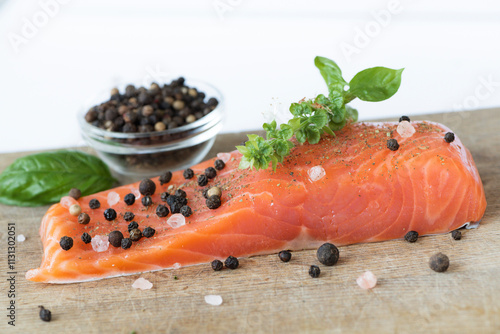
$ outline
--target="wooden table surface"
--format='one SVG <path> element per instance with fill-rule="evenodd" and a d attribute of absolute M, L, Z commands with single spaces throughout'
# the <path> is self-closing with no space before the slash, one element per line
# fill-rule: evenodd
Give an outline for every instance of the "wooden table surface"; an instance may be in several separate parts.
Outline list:
<path fill-rule="evenodd" d="M 322 267 L 321 277 L 313 280 L 308 274 L 309 265 L 317 263 L 314 250 L 294 252 L 291 262 L 283 263 L 274 255 L 241 259 L 239 270 L 214 272 L 208 264 L 77 284 L 55 285 L 29 282 L 24 277 L 26 270 L 39 266 L 43 249 L 37 232 L 41 218 L 48 207 L 24 208 L 0 205 L 0 226 L 1 251 L 6 255 L 7 223 L 15 223 L 17 234 L 24 234 L 27 240 L 16 245 L 16 327 L 7 326 L 7 259 L 3 255 L 0 267 L 2 285 L 0 333 L 14 332 L 25 333 L 184 333 L 188 332 L 201 333 L 318 333 L 363 332 L 406 333 L 427 332 L 450 333 L 500 333 L 500 182 L 500 108 L 449 114 L 438 114 L 412 118 L 438 121 L 451 127 L 471 151 L 484 183 L 488 205 L 483 221 L 478 229 L 464 231 L 462 240 L 456 241 L 449 235 L 423 237 L 413 245 L 400 240 L 340 247 L 341 259 L 334 267 Z M 452 264 L 446 273 L 435 273 L 428 268 L 428 257 L 439 251 L 448 255 Z M 245 138 L 243 134 L 219 135 L 210 157 L 220 151 L 228 151 Z M 366 270 L 371 270 L 379 279 L 378 285 L 371 292 L 360 289 L 354 280 Z M 140 276 L 153 282 L 153 289 L 143 291 L 134 289 L 130 286 Z M 17 158 L 28 153 L 0 154 L 0 172 Z M 52 321 L 46 324 L 38 318 L 38 304 L 52 310 Z M 204 296 L 210 294 L 222 295 L 222 306 L 212 306 L 205 303 Z"/>

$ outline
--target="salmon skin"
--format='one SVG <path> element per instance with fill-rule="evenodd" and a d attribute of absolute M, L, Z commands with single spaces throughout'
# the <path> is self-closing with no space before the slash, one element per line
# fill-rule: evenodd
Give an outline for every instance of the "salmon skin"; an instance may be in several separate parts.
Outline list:
<path fill-rule="evenodd" d="M 51 206 L 41 222 L 40 233 L 43 245 L 43 258 L 40 268 L 29 270 L 26 274 L 26 279 L 37 282 L 62 283 L 77 282 L 210 262 L 215 259 L 223 260 L 230 255 L 238 257 L 275 253 L 285 249 L 298 250 L 314 248 L 327 241 L 339 246 L 363 242 L 374 242 L 402 238 L 409 230 L 417 231 L 421 235 L 445 233 L 481 219 L 485 211 L 486 203 L 483 187 L 473 159 L 458 137 L 450 144 L 444 140 L 444 134 L 450 130 L 440 124 L 428 122 L 411 122 L 416 131 L 410 138 L 402 138 L 396 130 L 397 123 L 354 123 L 337 132 L 335 137 L 326 136 L 316 145 L 297 145 L 275 172 L 270 169 L 255 171 L 237 169 L 242 155 L 238 151 L 231 152 L 225 167 L 207 185 L 222 188 L 221 206 L 213 210 L 208 208 L 196 178 L 215 163 L 212 159 L 192 167 L 196 177 L 185 180 L 181 171 L 174 172 L 171 181 L 163 185 L 155 177 L 156 191 L 152 196 L 153 205 L 144 208 L 139 198 L 129 207 L 123 200 L 126 194 L 138 191 L 139 182 L 80 198 L 78 202 L 84 212 L 90 215 L 90 223 L 86 225 L 79 224 L 76 217 L 69 214 L 68 205 L 58 204 Z M 80 237 L 85 231 L 94 238 L 98 235 L 106 236 L 110 231 L 119 230 L 128 238 L 127 227 L 129 223 L 122 218 L 126 211 L 133 212 L 140 229 L 150 226 L 157 230 L 153 237 L 139 239 L 128 250 L 111 246 L 103 252 L 95 252 L 91 244 L 85 244 Z M 178 187 L 185 191 L 193 214 L 185 219 L 186 225 L 174 228 L 167 221 L 173 214 L 161 218 L 156 215 L 156 206 L 163 203 L 159 194 L 166 191 L 173 193 Z M 74 239 L 74 246 L 67 252 L 60 247 L 59 241 L 64 235 Z M 117 218 L 112 221 L 105 220 L 103 214 L 109 206 L 116 210 Z M 387 148 L 387 141 L 390 137 L 396 139 L 401 147 L 395 152 Z M 102 205 L 97 209 L 89 209 L 90 199 L 98 199 Z"/>

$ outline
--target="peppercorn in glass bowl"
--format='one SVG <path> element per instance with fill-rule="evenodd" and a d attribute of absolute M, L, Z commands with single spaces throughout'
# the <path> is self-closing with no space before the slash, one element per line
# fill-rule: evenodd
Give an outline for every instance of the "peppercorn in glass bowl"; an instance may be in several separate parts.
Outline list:
<path fill-rule="evenodd" d="M 100 158 L 112 169 L 122 175 L 133 177 L 152 177 L 168 171 L 184 169 L 200 162 L 209 151 L 223 125 L 223 98 L 220 92 L 213 86 L 204 82 L 192 79 L 185 79 L 181 77 L 163 85 L 155 83 L 146 88 L 129 84 L 120 86 L 100 95 L 94 101 L 90 108 L 86 108 L 77 115 L 83 138 L 97 153 Z"/>

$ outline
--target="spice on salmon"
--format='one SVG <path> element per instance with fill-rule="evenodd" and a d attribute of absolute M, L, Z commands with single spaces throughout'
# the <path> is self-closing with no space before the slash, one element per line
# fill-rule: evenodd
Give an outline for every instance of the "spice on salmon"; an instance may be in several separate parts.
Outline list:
<path fill-rule="evenodd" d="M 214 167 L 209 167 L 205 169 L 205 175 L 206 175 L 208 179 L 212 179 L 216 177 L 217 173 L 217 172 Z"/>
<path fill-rule="evenodd" d="M 239 260 L 236 257 L 230 256 L 225 260 L 224 265 L 229 269 L 233 269 L 233 270 L 238 268 L 239 264 Z"/>
<path fill-rule="evenodd" d="M 131 247 L 132 246 L 132 242 L 130 238 L 123 238 L 121 241 L 121 248 L 123 249 L 127 249 Z"/>
<path fill-rule="evenodd" d="M 223 265 L 222 261 L 221 261 L 217 259 L 211 262 L 211 266 L 214 271 L 218 271 L 222 270 L 223 266 Z"/>
<path fill-rule="evenodd" d="M 147 227 L 142 231 L 142 235 L 147 238 L 148 238 L 152 237 L 155 233 L 155 229 L 154 229 L 151 227 Z"/>
<path fill-rule="evenodd" d="M 410 118 L 407 116 L 401 116 L 399 120 L 399 122 L 405 121 L 410 122 Z"/>
<path fill-rule="evenodd" d="M 135 218 L 135 214 L 131 212 L 127 212 L 129 211 L 125 212 L 124 216 L 123 216 L 125 221 L 131 221 Z"/>
<path fill-rule="evenodd" d="M 219 159 L 217 159 L 216 161 L 215 159 L 214 165 L 215 169 L 220 170 L 222 170 L 225 166 L 225 164 L 223 160 Z"/>
<path fill-rule="evenodd" d="M 444 254 L 440 252 L 430 257 L 429 263 L 429 267 L 433 270 L 437 272 L 445 272 L 448 268 L 450 263 L 449 262 L 449 257 Z"/>
<path fill-rule="evenodd" d="M 282 250 L 284 251 L 280 251 L 278 255 L 280 260 L 283 262 L 289 262 L 291 259 L 292 255 L 290 251 L 288 250 Z"/>
<path fill-rule="evenodd" d="M 160 185 L 161 185 L 165 184 L 171 181 L 172 177 L 172 172 L 170 171 L 168 171 L 164 173 L 159 177 Z"/>
<path fill-rule="evenodd" d="M 135 202 L 135 195 L 132 193 L 127 194 L 124 198 L 124 202 L 128 205 L 129 205 L 129 206 L 134 204 Z"/>
<path fill-rule="evenodd" d="M 156 209 L 156 213 L 158 217 L 166 217 L 169 213 L 169 211 L 167 207 L 163 205 L 159 204 Z"/>
<path fill-rule="evenodd" d="M 387 142 L 387 148 L 388 148 L 392 151 L 397 151 L 399 149 L 400 145 L 399 145 L 397 140 L 395 139 L 389 139 Z"/>
<path fill-rule="evenodd" d="M 142 232 L 137 228 L 130 230 L 129 235 L 129 236 L 132 241 L 136 241 L 140 240 L 142 236 Z"/>
<path fill-rule="evenodd" d="M 207 191 L 207 198 L 211 197 L 212 196 L 216 196 L 220 198 L 222 194 L 222 192 L 220 188 L 216 186 L 212 187 Z"/>
<path fill-rule="evenodd" d="M 128 226 L 128 232 L 129 232 L 134 229 L 137 229 L 139 225 L 138 224 L 136 221 L 131 222 Z"/>
<path fill-rule="evenodd" d="M 213 195 L 206 200 L 206 204 L 209 209 L 216 209 L 220 207 L 221 205 L 221 201 L 219 197 L 215 195 Z"/>
<path fill-rule="evenodd" d="M 90 216 L 86 213 L 80 213 L 78 216 L 78 222 L 79 224 L 83 224 L 85 225 L 89 223 L 90 221 Z"/>
<path fill-rule="evenodd" d="M 147 195 L 143 197 L 142 197 L 141 201 L 143 205 L 143 206 L 147 207 L 152 205 L 153 203 L 151 196 Z"/>
<path fill-rule="evenodd" d="M 181 189 L 177 189 L 175 192 L 175 196 L 182 197 L 182 198 L 186 198 L 187 196 L 186 192 L 185 191 Z"/>
<path fill-rule="evenodd" d="M 185 169 L 183 173 L 183 177 L 186 179 L 190 179 L 194 177 L 194 173 L 192 169 L 188 168 L 186 169 Z"/>
<path fill-rule="evenodd" d="M 409 231 L 404 237 L 405 241 L 410 242 L 408 243 L 413 243 L 417 241 L 419 236 L 418 232 L 414 231 Z"/>
<path fill-rule="evenodd" d="M 76 188 L 72 188 L 69 192 L 69 196 L 75 199 L 76 200 L 77 200 L 81 197 L 81 193 L 80 189 Z"/>
<path fill-rule="evenodd" d="M 339 252 L 338 248 L 334 245 L 330 243 L 325 243 L 319 247 L 317 251 L 317 257 L 320 263 L 321 263 L 327 266 L 332 266 L 338 262 L 339 258 Z"/>
<path fill-rule="evenodd" d="M 156 185 L 151 179 L 147 179 L 147 178 L 141 181 L 139 185 L 139 189 L 140 193 L 144 196 L 150 196 L 154 194 L 156 190 Z"/>
<path fill-rule="evenodd" d="M 86 244 L 90 243 L 92 239 L 90 235 L 86 232 L 84 232 L 81 237 L 81 240 Z"/>
<path fill-rule="evenodd" d="M 92 199 L 89 201 L 89 205 L 90 209 L 96 209 L 100 208 L 100 202 L 96 199 Z"/>
<path fill-rule="evenodd" d="M 184 217 L 188 217 L 192 215 L 192 210 L 189 206 L 185 205 L 180 208 L 180 212 Z"/>
<path fill-rule="evenodd" d="M 69 207 L 69 213 L 73 216 L 78 216 L 82 211 L 81 206 L 77 204 L 74 204 Z"/>
<path fill-rule="evenodd" d="M 115 247 L 121 247 L 121 242 L 124 237 L 121 231 L 116 230 L 111 232 L 110 232 L 108 236 L 108 240 L 111 245 Z"/>
<path fill-rule="evenodd" d="M 59 245 L 60 243 L 60 247 L 64 250 L 67 251 L 73 247 L 73 239 L 67 236 L 63 236 L 60 240 Z"/>
<path fill-rule="evenodd" d="M 198 177 L 197 181 L 198 185 L 203 187 L 207 185 L 208 183 L 208 177 L 205 175 L 203 174 L 199 176 Z"/>
<path fill-rule="evenodd" d="M 455 140 L 455 136 L 454 133 L 450 132 L 447 132 L 444 137 L 444 140 L 448 143 L 450 143 L 454 141 Z"/>
<path fill-rule="evenodd" d="M 109 208 L 104 211 L 104 217 L 107 221 L 111 221 L 115 219 L 116 219 L 117 215 L 115 210 L 111 208 Z"/>
<path fill-rule="evenodd" d="M 318 278 L 320 274 L 321 271 L 319 267 L 315 265 L 311 265 L 309 269 L 309 275 L 313 278 Z"/>
<path fill-rule="evenodd" d="M 166 202 L 168 197 L 171 195 L 167 192 L 164 192 L 160 194 L 160 199 L 164 202 Z"/>

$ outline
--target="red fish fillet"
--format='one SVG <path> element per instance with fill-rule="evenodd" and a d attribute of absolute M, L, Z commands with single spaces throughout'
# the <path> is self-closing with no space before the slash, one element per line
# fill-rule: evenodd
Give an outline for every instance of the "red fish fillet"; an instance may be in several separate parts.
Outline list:
<path fill-rule="evenodd" d="M 154 204 L 146 209 L 139 198 L 131 207 L 124 204 L 123 197 L 132 191 L 137 192 L 139 182 L 78 199 L 78 203 L 91 218 L 89 225 L 78 224 L 76 217 L 70 215 L 67 207 L 60 204 L 53 205 L 43 218 L 40 229 L 43 246 L 43 258 L 40 268 L 28 270 L 26 279 L 39 282 L 62 283 L 76 282 L 209 262 L 215 259 L 224 259 L 230 255 L 238 257 L 273 253 L 286 249 L 297 250 L 313 248 L 327 241 L 340 246 L 362 242 L 373 242 L 402 238 L 410 229 L 424 235 L 449 232 L 468 223 L 480 221 L 487 206 L 482 183 L 470 153 L 457 138 L 451 143 L 444 142 L 444 134 L 450 130 L 440 124 L 425 122 L 413 122 L 416 132 L 411 138 L 402 138 L 396 130 L 397 123 L 357 123 L 347 126 L 334 137 L 325 137 L 316 145 L 298 145 L 275 173 L 270 169 L 258 171 L 238 170 L 241 155 L 235 150 L 226 165 L 208 185 L 222 188 L 222 206 L 212 211 L 207 206 L 195 178 L 207 168 L 214 165 L 214 159 L 206 161 L 192 168 L 196 176 L 190 180 L 183 179 L 182 171 L 174 172 L 171 182 L 162 185 L 154 178 L 157 188 L 152 197 Z M 127 223 L 123 218 L 125 211 L 132 211 L 141 229 L 151 225 L 157 232 L 152 238 L 142 238 L 126 250 L 110 246 L 105 252 L 95 252 L 91 245 L 82 242 L 81 236 L 85 231 L 93 237 L 118 229 L 128 238 Z M 159 218 L 155 212 L 158 204 L 166 204 L 160 200 L 160 193 L 167 191 L 172 193 L 179 187 L 187 193 L 188 203 L 194 212 L 181 227 L 173 228 L 166 222 L 170 216 Z M 115 191 L 121 198 L 113 207 L 119 215 L 111 222 L 104 220 L 103 213 L 108 207 L 108 194 Z M 73 238 L 74 246 L 67 252 L 60 247 L 59 241 L 64 235 Z M 396 138 L 401 146 L 397 151 L 388 150 L 387 145 L 388 138 Z M 93 210 L 89 208 L 89 201 L 94 198 L 100 201 L 102 207 Z M 315 181 L 314 171 L 323 171 L 325 176 Z"/>

